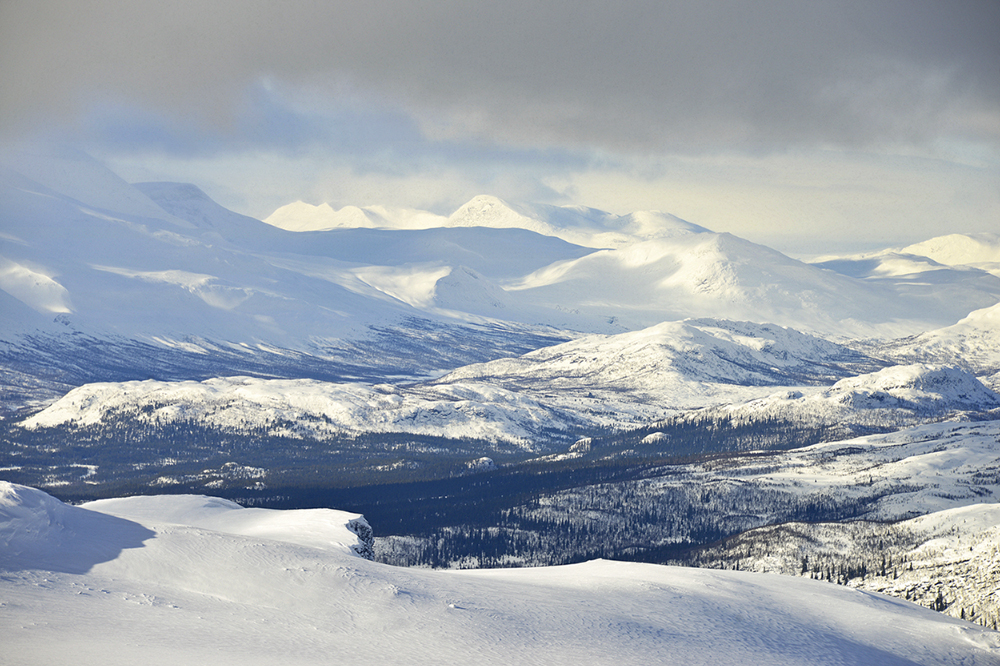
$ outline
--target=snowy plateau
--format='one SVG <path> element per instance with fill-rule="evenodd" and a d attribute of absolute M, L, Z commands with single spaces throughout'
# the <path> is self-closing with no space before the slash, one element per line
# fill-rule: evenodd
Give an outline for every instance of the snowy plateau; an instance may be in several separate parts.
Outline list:
<path fill-rule="evenodd" d="M 1000 653 L 1000 234 L 955 234 L 873 253 L 800 261 L 758 244 L 654 211 L 617 215 L 587 208 L 515 203 L 480 195 L 447 216 L 416 210 L 289 203 L 262 222 L 227 210 L 190 183 L 127 183 L 84 153 L 24 149 L 0 162 L 0 663 L 322 663 L 342 659 L 407 663 L 997 664 Z"/>

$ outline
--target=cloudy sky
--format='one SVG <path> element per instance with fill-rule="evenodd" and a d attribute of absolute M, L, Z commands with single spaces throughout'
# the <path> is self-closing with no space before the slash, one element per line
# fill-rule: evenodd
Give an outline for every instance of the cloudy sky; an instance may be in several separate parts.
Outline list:
<path fill-rule="evenodd" d="M 172 1 L 0 0 L 0 129 L 3 141 L 27 137 L 70 142 L 95 155 L 128 180 L 182 180 L 196 183 L 223 205 L 260 218 L 287 202 L 408 206 L 448 213 L 476 194 L 487 193 L 511 200 L 586 205 L 621 213 L 642 209 L 661 209 L 717 231 L 728 231 L 791 253 L 808 254 L 911 242 L 950 232 L 996 231 L 1000 226 L 1000 6 L 996 0 L 792 1 L 645 0 L 617 3 L 561 0 L 341 2 Z"/>

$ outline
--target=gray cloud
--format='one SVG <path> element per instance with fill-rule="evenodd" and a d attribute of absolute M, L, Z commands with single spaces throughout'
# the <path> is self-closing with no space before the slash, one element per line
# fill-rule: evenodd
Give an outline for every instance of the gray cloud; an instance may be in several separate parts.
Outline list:
<path fill-rule="evenodd" d="M 438 0 L 419 2 L 194 2 L 6 0 L 0 4 L 0 122 L 9 131 L 25 131 L 34 123 L 71 123 L 97 102 L 133 104 L 197 123 L 224 138 L 253 101 L 248 94 L 263 76 L 334 98 L 343 90 L 385 100 L 412 113 L 427 131 L 447 137 L 476 137 L 489 142 L 577 147 L 641 153 L 725 148 L 767 149 L 791 144 L 859 146 L 960 139 L 1000 146 L 1000 39 L 1000 2 L 984 1 L 721 2 L 647 1 L 625 3 L 509 0 L 505 3 Z"/>

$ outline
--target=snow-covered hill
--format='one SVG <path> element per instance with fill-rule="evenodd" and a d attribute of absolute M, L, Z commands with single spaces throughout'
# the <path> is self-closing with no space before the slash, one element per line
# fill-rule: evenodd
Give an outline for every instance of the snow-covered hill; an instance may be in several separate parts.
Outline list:
<path fill-rule="evenodd" d="M 1000 626 L 1000 504 L 975 504 L 936 512 L 896 523 L 849 522 L 845 523 L 808 523 L 794 522 L 754 529 L 698 552 L 694 560 L 698 566 L 788 575 L 824 579 L 913 601 L 955 617 L 993 628 Z"/>
<path fill-rule="evenodd" d="M 228 432 L 263 431 L 270 435 L 324 439 L 331 434 L 401 432 L 442 437 L 511 442 L 534 449 L 534 439 L 559 438 L 559 431 L 586 422 L 570 412 L 559 412 L 529 396 L 486 384 L 454 383 L 438 387 L 398 387 L 387 384 L 332 383 L 309 380 L 267 380 L 248 377 L 228 377 L 202 381 L 166 382 L 153 381 L 87 384 L 76 389 L 23 423 L 29 429 L 50 428 L 65 424 L 83 428 L 100 423 L 126 422 L 151 428 L 171 424 L 194 423 L 201 427 Z"/>
<path fill-rule="evenodd" d="M 992 410 L 994 417 L 1000 417 L 1000 395 L 985 386 L 971 374 L 957 368 L 918 364 L 906 366 L 893 366 L 873 373 L 842 379 L 829 388 L 821 391 L 800 390 L 776 394 L 746 403 L 704 410 L 697 415 L 703 418 L 723 415 L 739 423 L 748 423 L 768 419 L 785 421 L 809 428 L 822 427 L 842 430 L 845 436 L 874 429 L 889 430 L 925 422 L 948 419 L 979 418 Z"/>
<path fill-rule="evenodd" d="M 824 384 L 876 366 L 876 362 L 840 344 L 778 326 L 739 322 L 704 319 L 665 323 L 630 333 L 588 336 L 516 357 L 462 367 L 432 382 L 435 387 L 468 382 L 485 383 L 534 397 L 560 409 L 579 412 L 583 417 L 614 426 L 637 424 L 666 413 L 764 396 L 781 387 Z"/>
<path fill-rule="evenodd" d="M 71 661 L 81 664 L 271 663 L 314 664 L 342 660 L 388 663 L 555 664 L 685 663 L 690 664 L 995 663 L 1000 653 L 998 634 L 898 600 L 805 579 L 601 561 L 565 567 L 528 570 L 458 572 L 403 569 L 369 562 L 337 548 L 316 547 L 308 534 L 315 522 L 300 523 L 295 512 L 270 513 L 265 535 L 198 527 L 213 500 L 176 497 L 124 499 L 103 506 L 69 507 L 27 487 L 0 485 L 0 569 L 4 612 L 0 615 L 5 651 L 23 665 Z M 44 541 L 63 544 L 47 561 L 26 561 L 13 554 L 34 551 Z"/>
<path fill-rule="evenodd" d="M 951 326 L 892 341 L 869 341 L 863 347 L 875 353 L 903 362 L 911 362 L 917 359 L 932 362 L 953 365 L 964 368 L 975 374 L 995 390 L 1000 387 L 1000 319 L 1000 304 L 973 312 Z"/>
<path fill-rule="evenodd" d="M 901 252 L 927 257 L 935 261 L 952 266 L 974 266 L 1000 275 L 1000 233 L 980 233 L 978 234 L 951 234 L 935 238 L 905 247 Z"/>
<path fill-rule="evenodd" d="M 340 432 L 397 432 L 513 442 L 534 448 L 536 440 L 565 437 L 581 427 L 640 425 L 677 411 L 764 396 L 778 387 L 822 384 L 853 375 L 860 368 L 871 368 L 875 363 L 844 346 L 777 326 L 708 320 L 666 323 L 646 330 L 610 336 L 590 336 L 516 357 L 466 366 L 433 381 L 403 385 L 322 382 L 313 380 L 268 380 L 245 377 L 218 378 L 204 381 L 96 383 L 77 388 L 24 423 L 28 428 L 49 428 L 64 424 L 83 426 L 119 420 L 156 425 L 189 421 L 224 430 L 263 429 L 275 433 L 314 437 Z"/>
<path fill-rule="evenodd" d="M 394 432 L 506 442 L 542 451 L 586 427 L 640 427 L 670 415 L 697 420 L 724 418 L 737 425 L 766 420 L 779 421 L 805 429 L 826 428 L 831 438 L 946 419 L 986 417 L 1000 409 L 1000 397 L 965 370 L 933 365 L 896 366 L 857 376 L 858 371 L 875 369 L 878 363 L 838 344 L 781 327 L 712 320 L 690 320 L 612 336 L 589 336 L 515 357 L 461 367 L 440 378 L 415 384 L 396 385 L 234 377 L 182 382 L 143 381 L 86 384 L 22 423 L 32 429 L 70 425 L 82 427 L 125 420 L 150 427 L 188 422 L 235 433 L 251 430 L 317 439 L 337 433 Z"/>

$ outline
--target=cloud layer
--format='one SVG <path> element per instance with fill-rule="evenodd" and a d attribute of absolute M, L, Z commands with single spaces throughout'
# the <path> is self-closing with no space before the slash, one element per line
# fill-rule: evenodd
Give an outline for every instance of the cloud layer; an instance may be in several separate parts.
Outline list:
<path fill-rule="evenodd" d="M 0 6 L 0 82 L 6 93 L 2 121 L 8 125 L 39 118 L 66 120 L 100 100 L 127 101 L 172 117 L 195 118 L 220 132 L 232 131 L 254 86 L 264 77 L 334 97 L 347 90 L 407 107 L 427 132 L 441 136 L 480 136 L 483 140 L 648 152 L 739 146 L 755 148 L 796 143 L 858 146 L 879 142 L 927 142 L 944 135 L 997 143 L 1000 138 L 999 4 L 991 1 L 933 2 L 922 0 L 827 3 L 775 1 L 765 3 L 654 1 L 620 3 L 511 0 L 503 3 L 438 0 L 422 2 L 152 2 L 9 0 Z"/>

